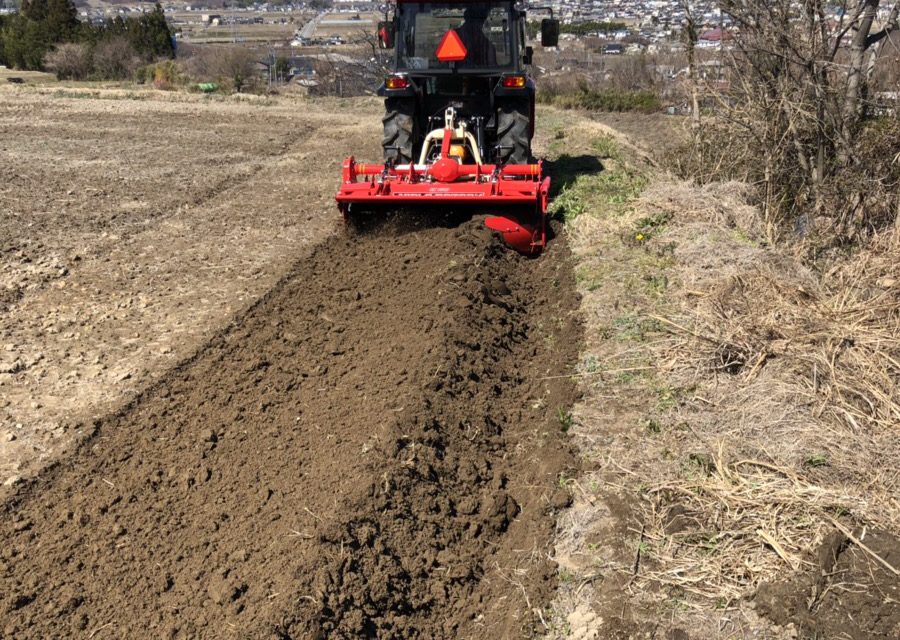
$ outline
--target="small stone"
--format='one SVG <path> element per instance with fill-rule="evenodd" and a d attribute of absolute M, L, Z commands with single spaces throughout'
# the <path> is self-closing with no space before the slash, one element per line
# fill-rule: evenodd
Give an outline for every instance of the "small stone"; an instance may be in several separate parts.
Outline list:
<path fill-rule="evenodd" d="M 506 283 L 501 280 L 496 280 L 492 283 L 493 289 L 496 294 L 501 296 L 510 294 L 511 292 L 509 288 Z"/>
<path fill-rule="evenodd" d="M 25 368 L 25 364 L 22 360 L 18 358 L 14 360 L 10 360 L 0 361 L 0 373 L 8 373 L 12 374 L 17 373 Z"/>
<path fill-rule="evenodd" d="M 8 487 L 19 485 L 22 481 L 21 476 L 13 475 L 8 478 L 4 481 L 3 486 L 10 486 Z"/>
<path fill-rule="evenodd" d="M 204 442 L 215 443 L 218 441 L 218 436 L 213 429 L 207 429 L 203 431 L 201 435 Z"/>
<path fill-rule="evenodd" d="M 246 591 L 247 586 L 225 576 L 217 575 L 210 582 L 207 591 L 212 601 L 219 605 L 223 605 L 236 600 Z"/>
<path fill-rule="evenodd" d="M 7 432 L 4 436 L 3 438 L 5 442 L 11 442 L 16 440 L 17 438 L 16 434 L 15 434 L 11 432 Z"/>
<path fill-rule="evenodd" d="M 249 558 L 249 552 L 245 549 L 240 549 L 231 554 L 231 559 L 237 562 L 246 562 Z"/>
<path fill-rule="evenodd" d="M 444 584 L 438 581 L 433 581 L 433 582 L 430 588 L 430 592 L 433 597 L 438 600 L 443 600 L 446 596 L 446 588 Z"/>
<path fill-rule="evenodd" d="M 457 504 L 456 507 L 457 512 L 464 515 L 470 515 L 476 512 L 478 508 L 478 500 L 471 496 L 462 498 Z"/>

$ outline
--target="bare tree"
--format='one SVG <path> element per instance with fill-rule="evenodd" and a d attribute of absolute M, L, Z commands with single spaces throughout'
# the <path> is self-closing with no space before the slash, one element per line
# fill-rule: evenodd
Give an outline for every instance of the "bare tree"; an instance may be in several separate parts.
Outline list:
<path fill-rule="evenodd" d="M 898 20 L 900 20 L 900 0 L 896 0 L 882 29 L 875 33 L 870 35 L 869 57 L 865 76 L 867 86 L 871 86 L 873 82 L 877 63 L 883 52 L 884 46 L 890 39 L 891 34 L 898 31 Z"/>
<path fill-rule="evenodd" d="M 356 47 L 346 48 L 342 54 L 325 52 L 316 56 L 316 69 L 322 90 L 330 94 L 342 97 L 371 93 L 391 70 L 391 60 L 392 52 L 380 49 L 375 35 L 364 31 L 356 40 Z"/>
<path fill-rule="evenodd" d="M 44 59 L 44 63 L 47 68 L 55 73 L 59 80 L 85 80 L 92 71 L 92 58 L 90 50 L 86 45 L 71 43 L 59 44 L 54 50 L 47 53 Z"/>
<path fill-rule="evenodd" d="M 112 80 L 121 80 L 130 78 L 141 62 L 134 48 L 126 36 L 115 36 L 104 40 L 96 45 L 93 56 L 94 68 L 96 75 L 103 79 Z"/>
<path fill-rule="evenodd" d="M 684 29 L 683 33 L 687 50 L 690 93 L 691 97 L 691 124 L 695 141 L 700 134 L 701 126 L 701 121 L 696 54 L 696 47 L 698 39 L 697 26 L 689 0 L 680 0 L 681 7 L 685 14 Z"/>
<path fill-rule="evenodd" d="M 250 85 L 257 78 L 255 69 L 256 57 L 252 51 L 240 46 L 212 46 L 205 47 L 190 59 L 189 67 L 193 76 L 207 80 L 229 81 L 236 92 L 240 93 Z"/>
<path fill-rule="evenodd" d="M 814 219 L 832 220 L 833 233 L 851 233 L 849 220 L 862 219 L 859 228 L 871 227 L 884 217 L 885 189 L 897 189 L 891 179 L 847 181 L 846 175 L 864 175 L 863 156 L 881 148 L 864 134 L 869 114 L 868 86 L 872 80 L 869 69 L 875 66 L 882 43 L 897 27 L 897 0 L 882 25 L 876 24 L 880 0 L 839 0 L 838 6 L 824 0 L 720 0 L 721 9 L 735 27 L 733 40 L 722 54 L 729 71 L 729 86 L 724 92 L 707 86 L 707 99 L 719 104 L 716 121 L 704 127 L 704 139 L 697 143 L 698 149 L 727 148 L 727 153 L 709 154 L 703 159 L 715 158 L 714 174 L 740 178 L 759 184 L 767 231 L 771 239 L 790 230 L 809 232 Z M 691 15 L 687 0 L 682 0 L 690 27 Z M 876 163 L 879 171 L 887 171 L 885 163 Z"/>

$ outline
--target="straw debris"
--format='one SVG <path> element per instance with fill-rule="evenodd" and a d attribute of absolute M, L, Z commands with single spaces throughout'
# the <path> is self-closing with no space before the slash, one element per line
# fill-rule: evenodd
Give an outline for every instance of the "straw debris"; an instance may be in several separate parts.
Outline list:
<path fill-rule="evenodd" d="M 674 387 L 694 390 L 669 413 L 660 441 L 672 451 L 688 452 L 687 465 L 658 467 L 659 476 L 647 491 L 646 516 L 658 543 L 651 548 L 660 570 L 646 572 L 642 579 L 676 586 L 698 595 L 727 600 L 745 596 L 760 583 L 801 568 L 805 558 L 835 526 L 833 516 L 893 532 L 900 531 L 896 462 L 900 453 L 896 430 L 900 422 L 900 287 L 892 274 L 900 259 L 900 234 L 896 230 L 874 240 L 867 248 L 818 275 L 779 252 L 722 231 L 722 200 L 718 200 L 714 214 L 704 225 L 696 209 L 690 214 L 696 220 L 657 238 L 657 245 L 673 243 L 679 277 L 701 296 L 677 290 L 669 317 L 659 317 L 661 328 L 674 339 L 650 347 L 660 372 Z M 667 516 L 675 505 L 691 515 L 690 524 L 673 533 L 666 533 Z M 716 242 L 721 264 L 709 265 L 711 251 L 697 249 Z M 651 193 L 638 206 L 655 208 Z"/>
<path fill-rule="evenodd" d="M 698 613 L 710 620 L 723 611 L 751 626 L 761 622 L 743 604 L 763 584 L 813 569 L 816 549 L 837 530 L 845 534 L 864 527 L 900 534 L 897 461 L 900 455 L 900 282 L 900 229 L 894 228 L 871 239 L 855 253 L 813 268 L 798 258 L 803 248 L 768 245 L 761 216 L 747 201 L 748 187 L 737 183 L 696 186 L 659 177 L 653 182 L 623 215 L 579 217 L 572 230 L 583 271 L 604 276 L 585 280 L 584 303 L 593 373 L 582 377 L 587 399 L 575 413 L 574 438 L 599 470 L 580 482 L 597 486 L 594 501 L 628 500 L 631 507 L 617 519 L 630 521 L 626 543 L 604 545 L 605 576 L 627 590 L 630 604 L 662 606 L 676 621 Z M 585 526 L 613 531 L 616 517 L 576 499 L 576 512 L 561 527 L 558 557 L 588 575 Z M 613 591 L 592 580 L 579 594 L 603 600 Z M 640 568 L 632 577 L 624 546 L 639 545 Z M 628 378 L 606 373 L 628 367 L 649 367 L 649 372 Z M 626 333 L 615 315 L 644 330 Z M 664 220 L 647 234 L 642 225 L 646 220 Z M 665 281 L 662 289 L 634 285 Z M 594 518 L 577 511 L 594 508 Z"/>

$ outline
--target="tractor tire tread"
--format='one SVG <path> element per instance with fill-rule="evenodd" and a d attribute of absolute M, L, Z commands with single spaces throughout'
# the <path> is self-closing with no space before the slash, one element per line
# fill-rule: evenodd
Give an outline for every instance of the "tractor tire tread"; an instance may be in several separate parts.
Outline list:
<path fill-rule="evenodd" d="M 384 158 L 385 162 L 393 161 L 394 165 L 412 162 L 413 147 L 416 135 L 415 116 L 415 100 L 398 98 L 387 98 L 385 102 L 385 114 L 383 118 L 384 134 L 382 142 Z"/>
<path fill-rule="evenodd" d="M 500 147 L 501 161 L 505 164 L 526 164 L 531 161 L 530 118 L 530 107 L 528 102 L 524 100 L 516 100 L 502 103 L 499 108 L 497 124 L 497 142 Z"/>

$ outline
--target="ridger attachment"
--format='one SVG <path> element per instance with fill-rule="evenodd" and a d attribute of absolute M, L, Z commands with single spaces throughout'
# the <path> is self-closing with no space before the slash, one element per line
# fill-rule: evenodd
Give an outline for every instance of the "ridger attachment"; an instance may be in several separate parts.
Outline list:
<path fill-rule="evenodd" d="M 484 164 L 475 138 L 464 121 L 457 124 L 455 109 L 446 108 L 444 128 L 434 130 L 425 137 L 418 163 L 398 164 L 362 164 L 349 157 L 343 164 L 342 184 L 336 198 L 339 207 L 345 217 L 358 208 L 440 205 L 472 205 L 510 209 L 505 214 L 488 217 L 485 221 L 486 226 L 501 233 L 509 246 L 526 255 L 539 255 L 546 243 L 546 216 L 550 179 L 542 175 L 542 164 Z"/>

